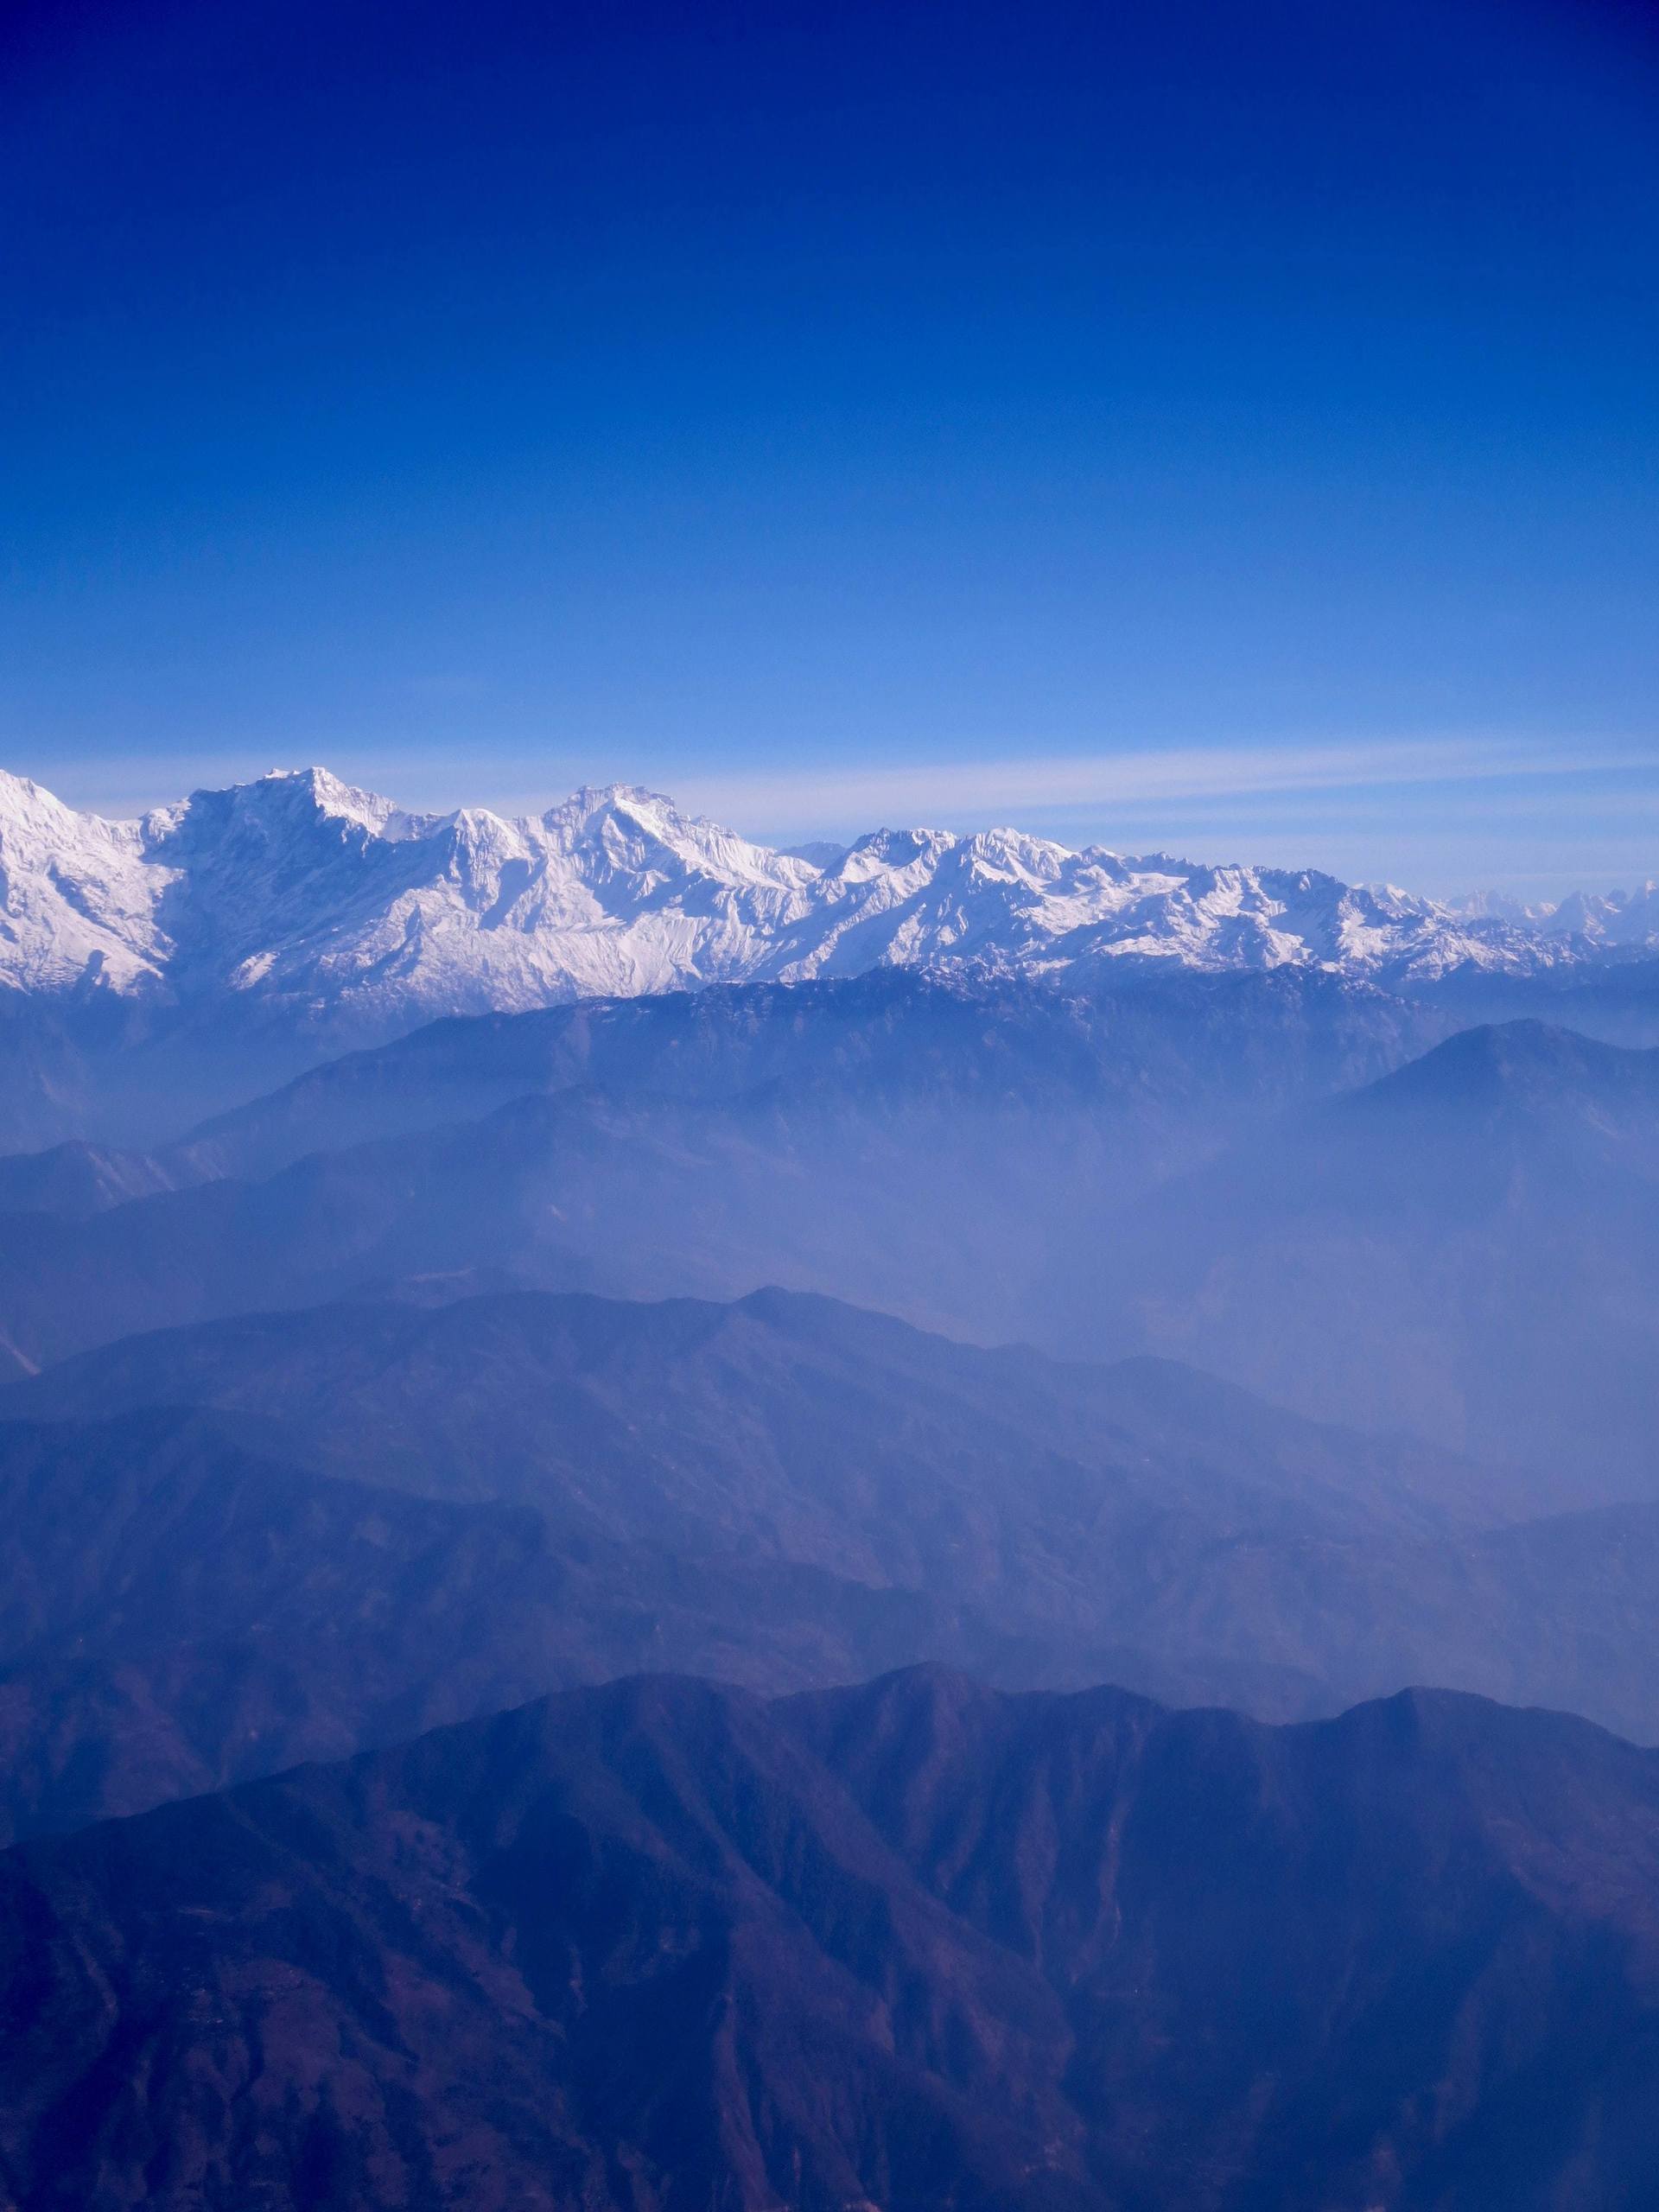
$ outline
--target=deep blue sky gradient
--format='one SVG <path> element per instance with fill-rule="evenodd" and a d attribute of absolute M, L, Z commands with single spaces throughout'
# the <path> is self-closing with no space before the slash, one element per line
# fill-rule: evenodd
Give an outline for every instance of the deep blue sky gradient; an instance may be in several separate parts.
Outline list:
<path fill-rule="evenodd" d="M 84 802 L 124 809 L 200 781 L 317 758 L 416 803 L 544 803 L 577 780 L 642 776 L 762 833 L 847 832 L 878 818 L 1014 819 L 1070 837 L 1315 861 L 1414 882 L 1615 880 L 1659 870 L 1659 17 L 1613 0 L 1242 4 L 683 7 L 27 1 L 0 28 L 0 295 L 4 312 L 3 760 Z"/>

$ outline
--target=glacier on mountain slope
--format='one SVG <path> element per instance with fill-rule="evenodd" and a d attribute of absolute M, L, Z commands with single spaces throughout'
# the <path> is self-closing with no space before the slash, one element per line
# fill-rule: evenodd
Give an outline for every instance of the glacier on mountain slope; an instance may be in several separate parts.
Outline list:
<path fill-rule="evenodd" d="M 369 1026 L 738 981 L 791 981 L 860 973 L 885 963 L 1075 978 L 1137 957 L 1217 971 L 1300 965 L 1388 983 L 1428 980 L 1464 967 L 1519 973 L 1659 944 L 1659 891 L 1568 900 L 1554 910 L 1479 912 L 1301 873 L 1077 850 L 1006 829 L 960 836 L 933 830 L 881 830 L 822 855 L 772 851 L 631 785 L 581 791 L 541 817 L 509 820 L 483 810 L 413 815 L 315 768 L 274 773 L 117 823 L 72 810 L 35 784 L 0 773 L 0 982 L 22 994 L 153 995 L 178 1007 L 267 1003 L 327 1024 L 340 1015 Z"/>

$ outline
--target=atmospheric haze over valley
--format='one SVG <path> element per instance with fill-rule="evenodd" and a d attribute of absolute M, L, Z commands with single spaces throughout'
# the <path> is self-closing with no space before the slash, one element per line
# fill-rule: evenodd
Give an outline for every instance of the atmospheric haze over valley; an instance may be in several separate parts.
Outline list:
<path fill-rule="evenodd" d="M 4 2172 L 16 2204 L 461 2204 L 482 2171 L 499 2202 L 810 2204 L 1558 2204 L 1626 2202 L 1655 2147 L 1648 1983 L 1659 1927 L 1659 927 L 1650 892 L 1497 918 L 1318 875 L 1078 852 L 1018 834 L 887 830 L 810 857 L 762 849 L 631 786 L 581 793 L 540 819 L 416 816 L 308 770 L 106 823 L 9 778 L 0 824 L 10 1157 L 0 1158 L 0 1809 L 14 2056 L 0 2072 Z M 1342 2077 L 1345 2134 L 1315 2157 L 1298 2117 Z M 618 2053 L 677 2054 L 653 2092 Z"/>

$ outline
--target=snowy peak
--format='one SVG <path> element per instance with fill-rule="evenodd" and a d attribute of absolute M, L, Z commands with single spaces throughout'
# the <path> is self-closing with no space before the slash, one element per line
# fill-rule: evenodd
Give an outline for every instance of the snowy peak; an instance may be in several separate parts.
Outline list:
<path fill-rule="evenodd" d="M 159 982 L 166 956 L 154 918 L 156 889 L 139 826 L 77 813 L 32 780 L 0 772 L 0 986 L 16 991 L 60 994 L 85 988 L 105 988 L 127 994 Z"/>
<path fill-rule="evenodd" d="M 1635 890 L 1600 895 L 1575 893 L 1552 910 L 1547 910 L 1543 925 L 1552 936 L 1580 935 L 1592 942 L 1616 945 L 1648 945 L 1659 938 L 1659 885 L 1650 880 Z"/>
<path fill-rule="evenodd" d="M 1497 892 L 1477 893 L 1448 910 L 1462 918 L 1503 921 L 1552 938 L 1579 938 L 1592 944 L 1647 948 L 1659 941 L 1659 882 L 1649 880 L 1634 889 L 1603 894 L 1576 892 L 1557 903 L 1525 904 Z"/>
<path fill-rule="evenodd" d="M 159 855 L 195 842 L 211 845 L 233 836 L 264 843 L 310 833 L 330 825 L 364 837 L 382 836 L 398 811 L 389 802 L 346 785 L 322 768 L 274 771 L 251 782 L 219 791 L 198 791 L 186 799 L 146 815 L 139 826 L 147 845 Z"/>
<path fill-rule="evenodd" d="M 786 892 L 801 890 L 819 873 L 809 862 L 753 843 L 705 819 L 683 816 L 669 799 L 637 785 L 615 785 L 600 789 L 582 788 L 541 818 L 540 826 L 555 849 L 573 857 L 593 854 L 620 875 L 705 876 L 732 887 L 767 887 Z"/>
<path fill-rule="evenodd" d="M 442 1014 L 523 1009 L 583 996 L 670 990 L 719 982 L 852 975 L 887 963 L 1087 979 L 1128 959 L 1220 970 L 1300 966 L 1401 984 L 1471 966 L 1513 973 L 1659 949 L 1659 888 L 1526 910 L 1472 901 L 1459 908 L 1325 875 L 1070 848 L 1007 828 L 962 836 L 935 828 L 878 829 L 847 847 L 773 851 L 635 785 L 582 789 L 541 817 L 511 819 L 485 809 L 415 814 L 314 766 L 190 797 L 129 823 L 77 813 L 29 780 L 0 773 L 0 983 L 19 993 L 116 992 L 210 1013 L 220 1003 L 265 1008 L 337 1035 L 383 1035 Z"/>

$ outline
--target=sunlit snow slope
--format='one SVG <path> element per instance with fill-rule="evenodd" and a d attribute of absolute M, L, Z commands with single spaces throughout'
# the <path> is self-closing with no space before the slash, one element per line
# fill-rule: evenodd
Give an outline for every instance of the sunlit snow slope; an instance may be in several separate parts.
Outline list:
<path fill-rule="evenodd" d="M 1427 979 L 1467 966 L 1521 973 L 1659 945 L 1659 896 L 1573 899 L 1550 912 L 1462 911 L 1389 888 L 1351 887 L 1326 875 L 1079 850 L 1005 829 L 963 836 L 927 830 L 874 831 L 823 864 L 757 845 L 636 786 L 581 791 L 542 817 L 509 820 L 483 810 L 416 816 L 312 767 L 193 797 L 131 823 L 73 812 L 35 784 L 0 774 L 0 983 L 22 994 L 152 994 L 172 1004 L 257 1003 L 374 1025 L 741 980 L 803 980 L 892 963 L 1077 977 L 1106 963 L 1155 959 L 1214 971 L 1301 965 L 1386 982 Z"/>

